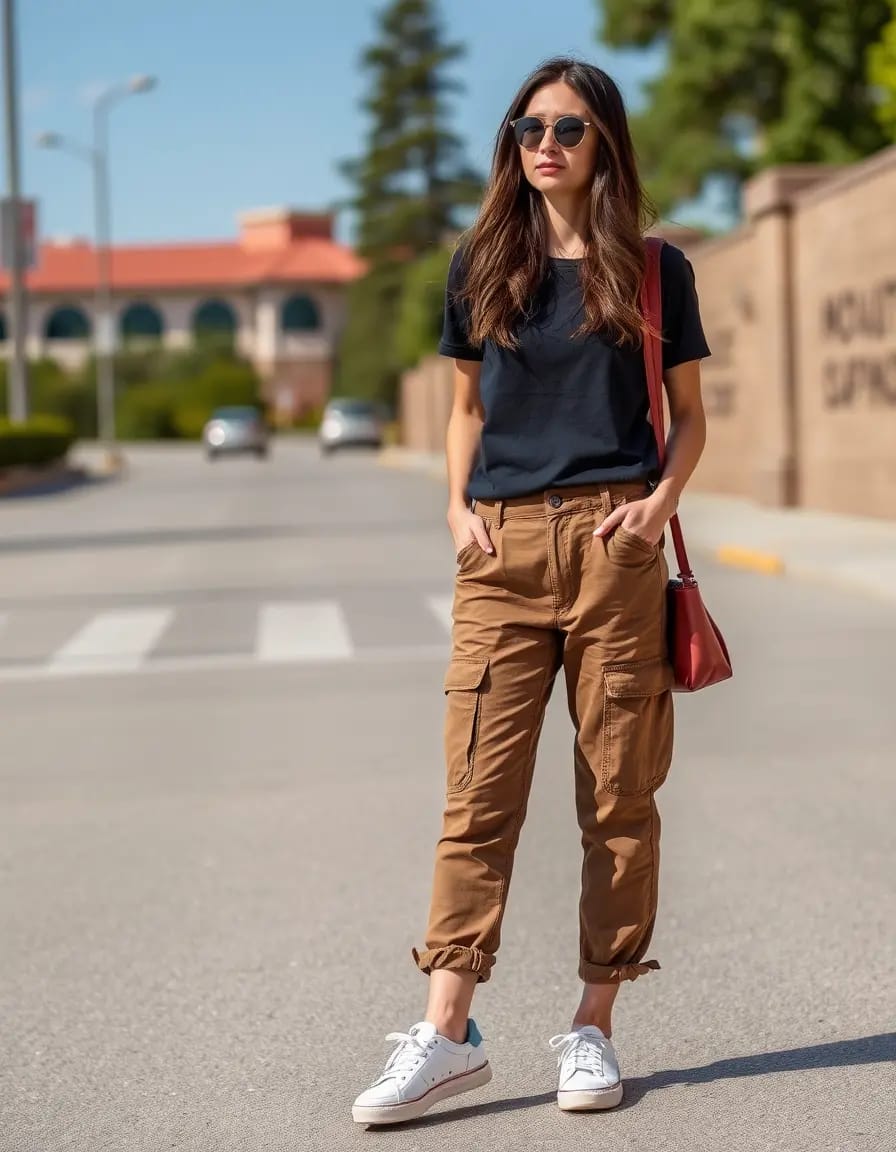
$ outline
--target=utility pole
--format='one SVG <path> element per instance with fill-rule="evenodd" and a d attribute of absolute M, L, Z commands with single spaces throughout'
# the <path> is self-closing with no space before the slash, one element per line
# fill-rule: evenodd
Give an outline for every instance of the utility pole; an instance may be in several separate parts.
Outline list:
<path fill-rule="evenodd" d="M 107 102 L 101 98 L 95 102 L 93 116 L 93 144 L 95 235 L 97 267 L 96 294 L 96 361 L 98 392 L 98 432 L 109 456 L 117 458 L 116 434 L 114 346 L 114 328 L 111 275 L 111 212 L 109 191 Z"/>
<path fill-rule="evenodd" d="M 115 84 L 98 95 L 93 104 L 93 121 L 92 142 L 89 146 L 55 132 L 44 132 L 37 139 L 38 146 L 64 150 L 90 163 L 93 177 L 96 268 L 94 341 L 97 376 L 97 407 L 99 439 L 104 445 L 108 467 L 119 467 L 123 461 L 117 441 L 115 403 L 115 371 L 114 356 L 116 340 L 112 290 L 111 205 L 108 148 L 109 142 L 108 115 L 110 108 L 129 95 L 148 92 L 156 86 L 157 78 L 147 75 L 137 75 L 129 81 Z"/>
<path fill-rule="evenodd" d="M 28 397 L 26 351 L 26 298 L 24 280 L 24 257 L 21 214 L 17 90 L 15 22 L 15 0 L 3 0 L 4 72 L 6 159 L 8 198 L 5 222 L 10 276 L 9 309 L 12 349 L 8 389 L 8 411 L 12 422 L 23 422 L 28 416 Z"/>

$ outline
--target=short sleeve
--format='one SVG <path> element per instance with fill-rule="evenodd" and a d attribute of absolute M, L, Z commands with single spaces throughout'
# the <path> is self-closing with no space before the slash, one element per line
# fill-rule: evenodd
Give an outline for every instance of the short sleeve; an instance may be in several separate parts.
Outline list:
<path fill-rule="evenodd" d="M 681 250 L 667 243 L 663 246 L 661 258 L 661 271 L 664 344 L 663 349 L 663 368 L 668 369 L 689 361 L 701 359 L 711 355 L 702 326 L 693 268 Z"/>
<path fill-rule="evenodd" d="M 463 252 L 459 249 L 453 254 L 450 264 L 446 288 L 442 335 L 439 345 L 439 353 L 444 356 L 462 360 L 481 361 L 483 357 L 483 349 L 471 344 L 469 336 L 470 324 L 469 305 L 458 296 L 463 286 Z"/>

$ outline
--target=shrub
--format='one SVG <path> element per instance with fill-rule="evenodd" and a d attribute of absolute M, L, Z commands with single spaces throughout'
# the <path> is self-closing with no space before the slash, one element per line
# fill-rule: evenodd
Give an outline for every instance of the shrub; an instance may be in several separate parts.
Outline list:
<path fill-rule="evenodd" d="M 210 413 L 214 407 L 228 405 L 250 405 L 257 402 L 259 390 L 259 380 L 253 368 L 245 361 L 220 359 L 209 362 L 195 381 L 185 384 L 180 391 L 189 394 L 189 399 L 198 406 L 205 405 Z"/>
<path fill-rule="evenodd" d="M 30 374 L 29 383 L 31 410 L 36 415 L 59 416 L 68 421 L 80 438 L 94 438 L 97 430 L 97 399 L 95 389 L 79 378 L 67 376 L 59 367 L 51 362 L 44 362 L 46 366 L 42 369 L 37 366 Z"/>
<path fill-rule="evenodd" d="M 61 416 L 70 423 L 78 437 L 93 437 L 96 433 L 96 402 L 95 393 L 77 378 L 68 375 L 62 367 L 53 360 L 45 358 L 29 362 L 27 370 L 29 411 L 31 415 Z M 8 410 L 8 364 L 0 361 L 0 412 L 5 414 Z"/>
<path fill-rule="evenodd" d="M 209 411 L 205 405 L 181 404 L 174 408 L 172 414 L 172 421 L 175 434 L 181 439 L 199 439 L 209 416 Z"/>
<path fill-rule="evenodd" d="M 60 418 L 41 416 L 36 416 L 23 423 L 11 424 L 8 420 L 0 419 L 0 468 L 43 465 L 64 458 L 75 439 L 74 431 L 70 423 Z"/>
<path fill-rule="evenodd" d="M 307 430 L 316 431 L 319 427 L 323 413 L 323 405 L 317 405 L 308 408 L 293 420 L 289 422 L 289 427 L 298 430 Z"/>
<path fill-rule="evenodd" d="M 118 435 L 125 439 L 147 439 L 181 437 L 195 438 L 215 407 L 258 403 L 260 380 L 249 363 L 215 341 L 183 349 L 167 350 L 157 345 L 121 351 L 115 358 L 116 424 Z M 92 439 L 97 433 L 96 361 L 92 356 L 77 373 L 69 374 L 53 361 L 45 360 L 29 363 L 28 375 L 30 411 L 35 414 L 65 417 L 78 436 Z M 6 365 L 0 361 L 0 411 L 6 411 Z"/>
<path fill-rule="evenodd" d="M 116 410 L 117 435 L 124 440 L 159 439 L 173 438 L 177 435 L 174 419 L 174 412 L 176 404 L 175 392 L 170 385 L 156 383 L 132 388 L 119 397 Z"/>

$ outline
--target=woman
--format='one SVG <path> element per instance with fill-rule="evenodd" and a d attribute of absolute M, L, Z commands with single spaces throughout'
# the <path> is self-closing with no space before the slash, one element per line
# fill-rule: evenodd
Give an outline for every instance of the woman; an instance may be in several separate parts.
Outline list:
<path fill-rule="evenodd" d="M 393 1123 L 418 1117 L 435 1102 L 487 1083 L 492 1074 L 470 1008 L 476 983 L 487 981 L 493 964 L 545 707 L 557 672 L 563 668 L 575 733 L 575 790 L 584 854 L 580 908 L 580 1000 L 569 1030 L 549 1041 L 560 1052 L 559 1107 L 570 1110 L 613 1108 L 623 1097 L 612 1037 L 612 1007 L 621 982 L 660 967 L 646 956 L 656 917 L 659 819 L 653 795 L 668 773 L 673 748 L 672 673 L 666 654 L 664 530 L 706 441 L 698 361 L 707 354 L 691 267 L 679 250 L 666 244 L 662 254 L 664 374 L 672 417 L 668 458 L 662 477 L 648 412 L 639 294 L 645 267 L 644 229 L 650 222 L 621 97 L 610 77 L 594 66 L 561 57 L 544 64 L 523 84 L 499 130 L 489 185 L 479 217 L 450 264 L 441 353 L 456 359 L 454 401 L 448 430 L 449 524 L 457 550 L 453 651 L 445 680 L 447 795 L 425 948 L 413 957 L 430 982 L 424 1021 L 387 1038 L 398 1042 L 381 1076 L 353 1105 L 357 1123 Z"/>

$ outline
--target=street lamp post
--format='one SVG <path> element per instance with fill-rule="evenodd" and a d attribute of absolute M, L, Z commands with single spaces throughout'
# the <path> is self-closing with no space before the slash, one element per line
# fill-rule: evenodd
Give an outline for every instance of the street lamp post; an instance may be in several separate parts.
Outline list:
<path fill-rule="evenodd" d="M 37 140 L 39 146 L 66 151 L 90 162 L 93 176 L 96 267 L 94 345 L 97 370 L 97 420 L 99 437 L 105 445 L 110 466 L 118 465 L 119 457 L 116 442 L 114 355 L 115 339 L 112 294 L 111 227 L 111 201 L 109 179 L 108 113 L 111 107 L 129 95 L 149 91 L 158 83 L 152 76 L 138 76 L 128 82 L 113 86 L 99 95 L 93 103 L 93 146 L 87 146 L 55 133 L 43 133 Z"/>
<path fill-rule="evenodd" d="M 24 256 L 21 232 L 21 214 L 19 158 L 18 94 L 14 0 L 3 0 L 3 57 L 7 180 L 12 221 L 11 236 L 11 256 L 9 300 L 12 353 L 10 362 L 8 407 L 10 416 L 16 422 L 24 421 L 28 415 L 28 399 L 26 345 L 26 312 L 27 304 L 24 276 Z"/>

